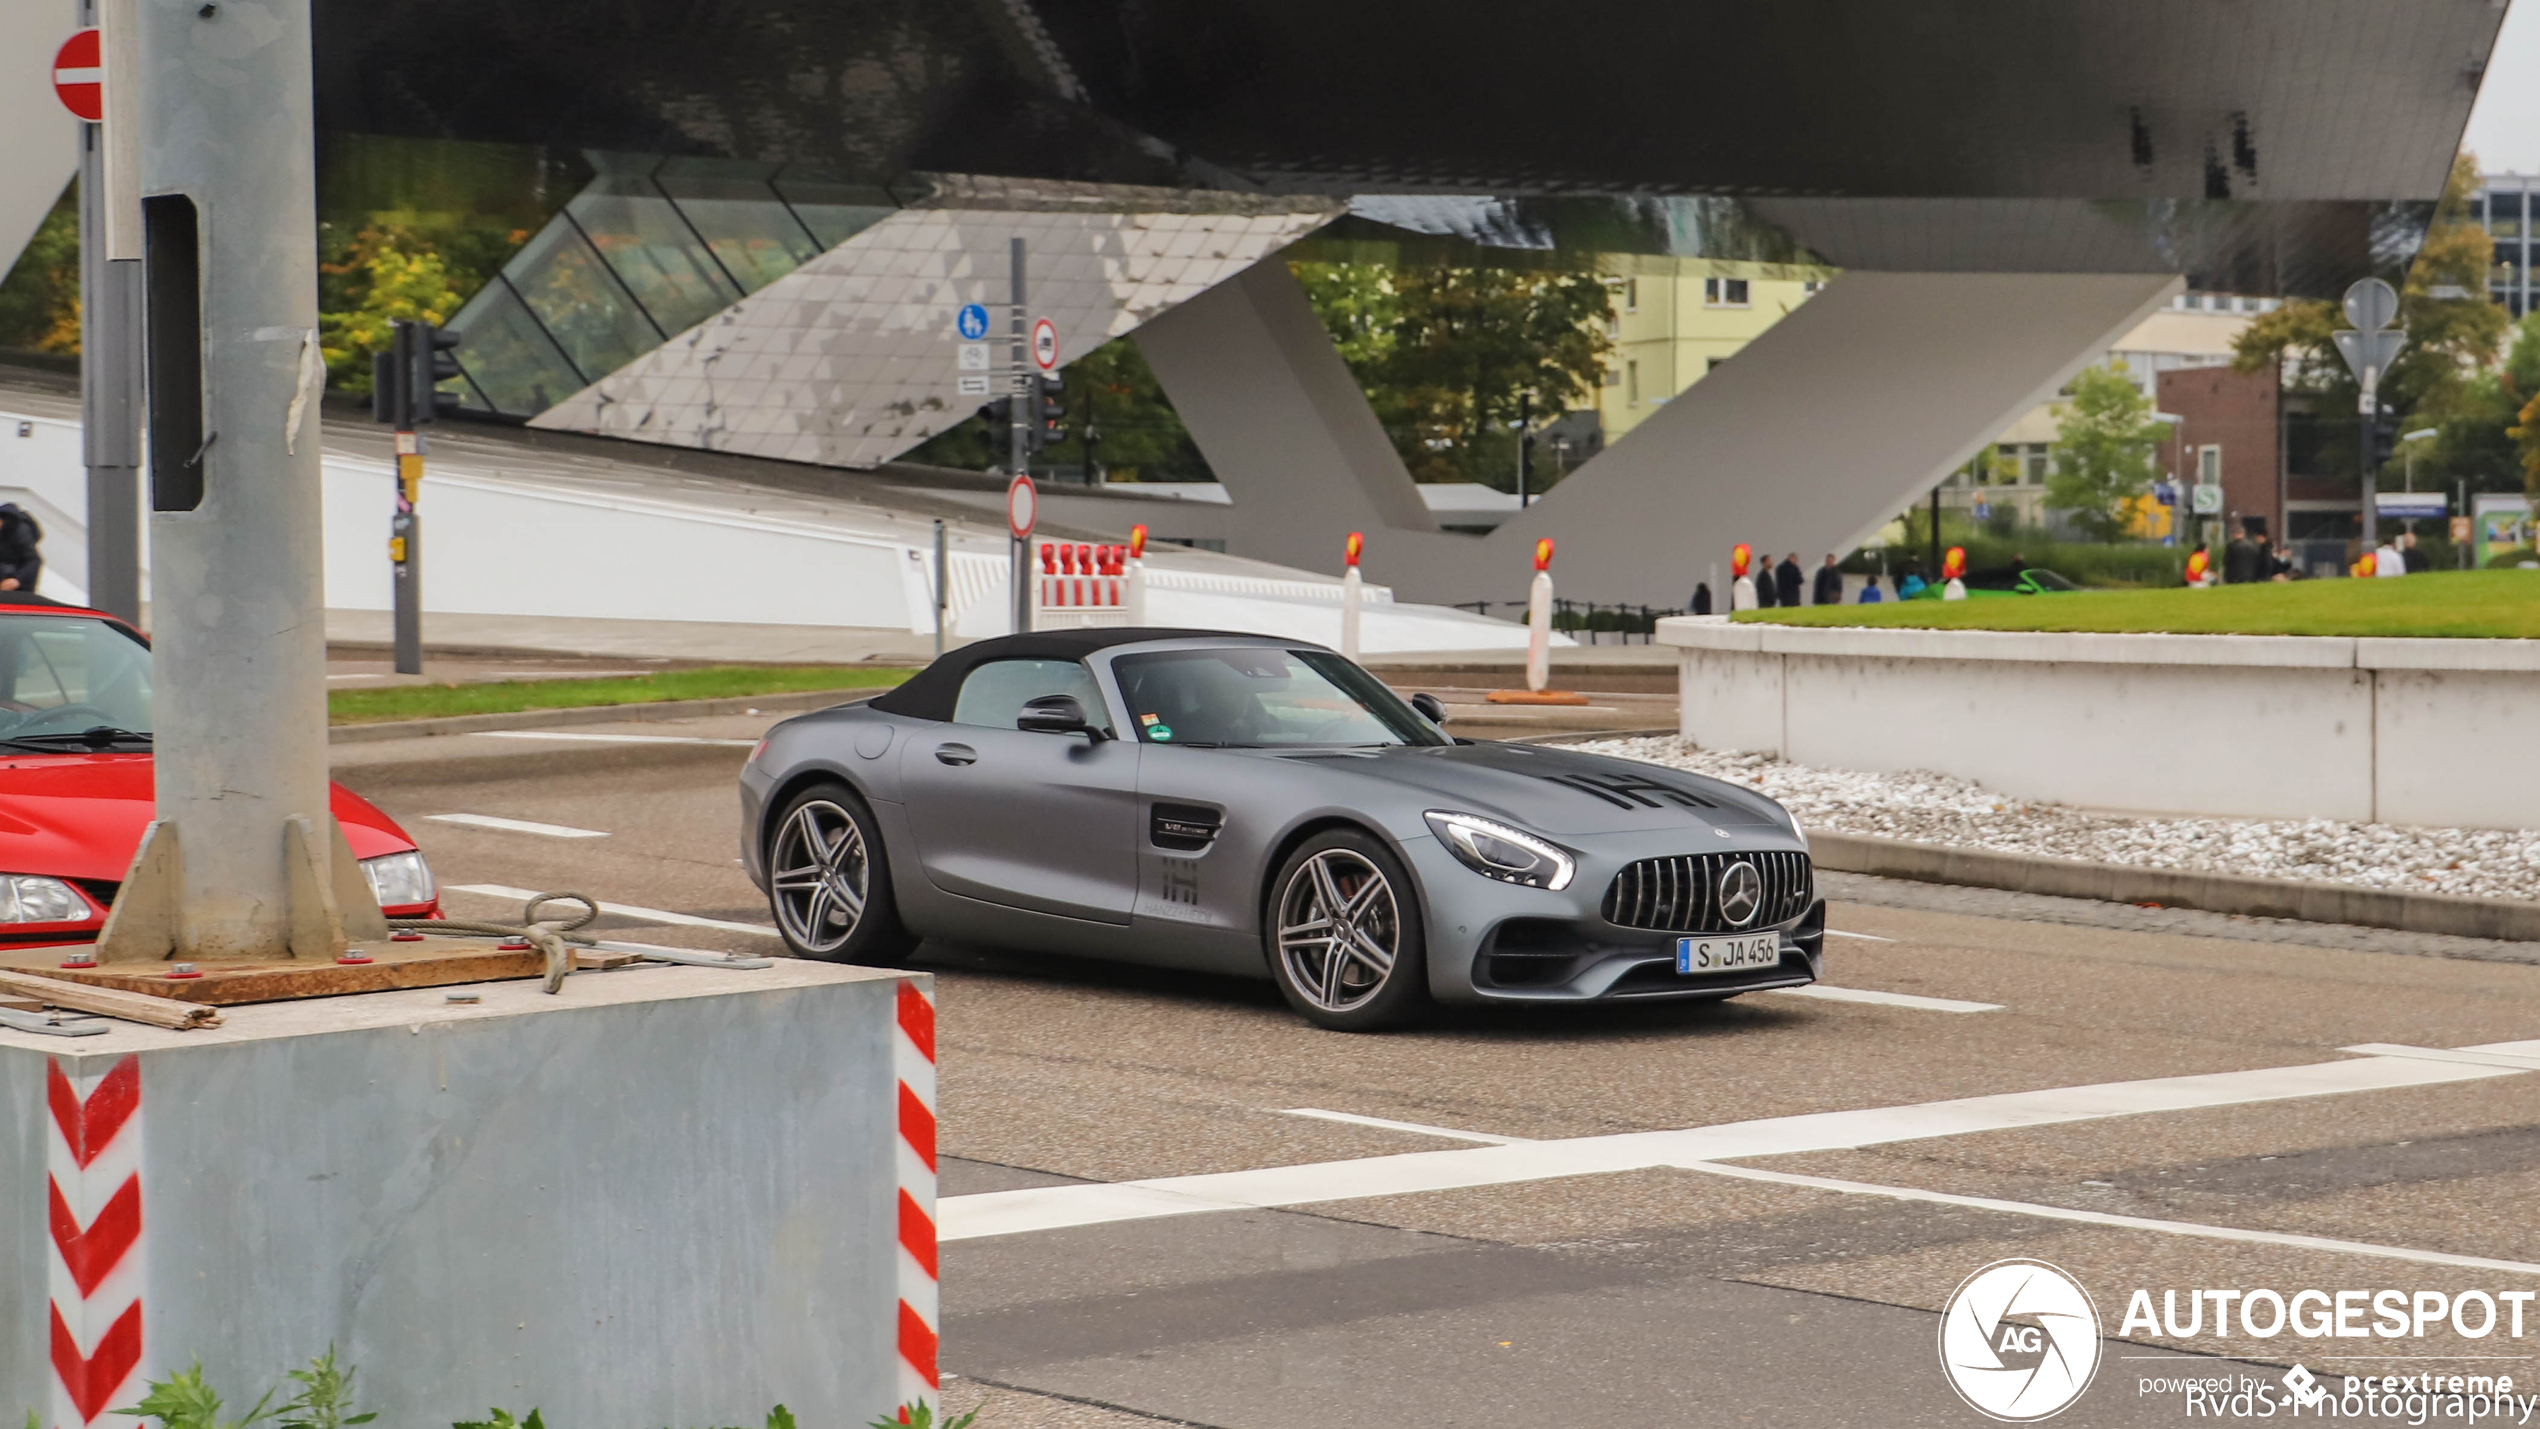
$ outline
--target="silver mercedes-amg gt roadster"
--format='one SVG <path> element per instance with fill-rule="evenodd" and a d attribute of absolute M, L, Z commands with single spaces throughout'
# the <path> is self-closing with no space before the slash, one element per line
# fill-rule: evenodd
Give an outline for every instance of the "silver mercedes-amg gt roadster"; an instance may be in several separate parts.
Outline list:
<path fill-rule="evenodd" d="M 1824 919 L 1805 838 L 1782 807 L 1756 793 L 1695 775 L 1547 746 L 1452 739 L 1433 696 L 1404 701 L 1339 653 L 1296 640 L 1170 629 L 1085 629 L 996 638 L 953 651 L 884 696 L 783 721 L 753 753 L 740 778 L 743 858 L 792 950 L 808 958 L 890 965 L 924 937 L 1272 978 L 1297 1012 L 1326 1027 L 1359 1031 L 1401 1022 L 1428 1005 L 1721 997 L 1811 983 L 1821 972 Z"/>

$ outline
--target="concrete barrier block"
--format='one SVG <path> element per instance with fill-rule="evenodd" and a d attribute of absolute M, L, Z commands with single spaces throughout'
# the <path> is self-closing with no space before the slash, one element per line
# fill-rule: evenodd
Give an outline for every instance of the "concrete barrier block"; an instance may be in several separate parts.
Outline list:
<path fill-rule="evenodd" d="M 330 1345 L 360 1370 L 361 1399 L 391 1423 L 425 1425 L 537 1406 L 558 1426 L 751 1423 L 780 1401 L 812 1423 L 862 1423 L 900 1404 L 901 1186 L 897 1030 L 904 976 L 786 959 L 760 971 L 654 966 L 575 976 L 552 998 L 531 981 L 484 985 L 480 1005 L 452 1005 L 441 989 L 227 1009 L 222 1028 L 177 1034 L 117 1023 L 107 1035 L 64 1040 L 0 1030 L 0 1315 L 0 1413 L 55 1415 L 66 1383 L 50 1320 L 68 1304 L 74 1369 L 91 1394 L 129 1404 L 143 1379 L 201 1360 L 213 1384 L 247 1401 Z M 76 1236 L 47 1218 L 53 1192 L 62 1193 Z M 131 1182 L 129 1225 L 113 1202 Z"/>
<path fill-rule="evenodd" d="M 1681 734 L 1702 748 L 1782 753 L 1785 748 L 1784 666 L 1779 657 L 1742 651 L 1686 648 L 1679 661 Z"/>
<path fill-rule="evenodd" d="M 2540 673 L 2459 667 L 2450 669 L 2382 668 L 2375 678 L 2376 760 L 2376 807 L 2378 819 L 2391 823 L 2497 828 L 2530 828 L 2540 824 L 2540 807 L 2532 796 L 2540 787 Z"/>
<path fill-rule="evenodd" d="M 2540 640 L 2518 639 L 2411 638 L 2368 637 L 2357 640 L 2357 663 L 2362 667 L 2380 670 L 2493 671 L 2540 672 Z"/>

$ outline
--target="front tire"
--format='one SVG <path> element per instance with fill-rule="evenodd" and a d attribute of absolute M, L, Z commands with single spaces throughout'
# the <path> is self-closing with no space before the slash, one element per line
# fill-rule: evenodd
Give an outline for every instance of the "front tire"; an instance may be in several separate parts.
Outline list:
<path fill-rule="evenodd" d="M 822 783 L 795 794 L 777 818 L 767 860 L 769 901 L 782 939 L 796 956 L 807 959 L 884 967 L 901 965 L 917 945 L 898 917 L 879 825 L 863 800 L 844 784 Z"/>
<path fill-rule="evenodd" d="M 1273 881 L 1264 928 L 1265 951 L 1282 994 L 1295 1011 L 1320 1026 L 1339 1031 L 1373 1031 L 1413 1020 L 1428 1009 L 1425 933 L 1417 889 L 1401 860 L 1382 841 L 1356 829 L 1335 829 L 1309 838 L 1290 855 Z"/>

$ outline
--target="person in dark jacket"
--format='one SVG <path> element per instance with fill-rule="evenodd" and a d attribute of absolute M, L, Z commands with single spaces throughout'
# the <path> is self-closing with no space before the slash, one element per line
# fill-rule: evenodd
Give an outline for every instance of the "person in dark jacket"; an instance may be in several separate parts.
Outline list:
<path fill-rule="evenodd" d="M 1712 607 L 1713 597 L 1707 582 L 1697 583 L 1692 597 L 1689 610 L 1692 615 L 1709 615 L 1713 613 Z"/>
<path fill-rule="evenodd" d="M 0 503 L 0 591 L 35 592 L 42 565 L 39 544 L 43 536 L 36 519 L 13 503 Z"/>
<path fill-rule="evenodd" d="M 2260 575 L 2262 556 L 2256 541 L 2245 531 L 2227 545 L 2224 566 L 2224 581 L 2233 584 L 2254 582 L 2264 578 Z"/>
<path fill-rule="evenodd" d="M 1772 608 L 1778 604 L 1775 581 L 1770 556 L 1762 557 L 1753 579 L 1756 593 L 1757 608 Z"/>
<path fill-rule="evenodd" d="M 1796 552 L 1785 556 L 1774 572 L 1779 604 L 1786 607 L 1799 607 L 1802 603 L 1807 584 L 1805 572 L 1796 559 Z"/>
<path fill-rule="evenodd" d="M 1812 597 L 1814 605 L 1838 605 L 1843 603 L 1844 581 L 1835 555 L 1829 553 L 1815 576 Z"/>

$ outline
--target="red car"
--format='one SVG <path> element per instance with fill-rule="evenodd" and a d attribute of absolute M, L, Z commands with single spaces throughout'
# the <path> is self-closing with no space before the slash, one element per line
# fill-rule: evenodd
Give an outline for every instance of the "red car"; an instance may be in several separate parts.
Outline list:
<path fill-rule="evenodd" d="M 0 595 L 0 949 L 94 941 L 154 811 L 152 754 L 152 656 L 146 638 L 113 616 L 11 591 Z M 392 818 L 338 784 L 331 787 L 331 809 L 386 912 L 393 917 L 435 916 L 438 895 L 422 853 Z"/>

